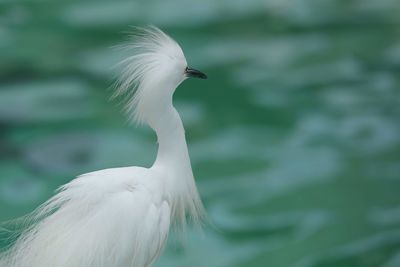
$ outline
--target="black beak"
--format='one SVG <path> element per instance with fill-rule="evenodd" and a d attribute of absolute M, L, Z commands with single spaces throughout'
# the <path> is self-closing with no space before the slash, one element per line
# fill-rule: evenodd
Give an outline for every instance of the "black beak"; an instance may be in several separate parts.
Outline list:
<path fill-rule="evenodd" d="M 185 73 L 187 77 L 190 77 L 203 79 L 207 79 L 207 75 L 202 72 L 195 69 L 193 69 L 188 67 L 185 69 Z"/>

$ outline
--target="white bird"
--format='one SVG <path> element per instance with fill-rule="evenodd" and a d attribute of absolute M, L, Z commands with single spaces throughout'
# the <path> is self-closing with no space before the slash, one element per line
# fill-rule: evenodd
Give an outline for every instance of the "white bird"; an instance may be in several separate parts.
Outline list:
<path fill-rule="evenodd" d="M 0 267 L 147 267 L 152 265 L 159 256 L 166 242 L 171 223 L 176 222 L 182 225 L 186 225 L 186 215 L 197 221 L 202 220 L 203 208 L 194 180 L 182 121 L 172 102 L 173 93 L 179 84 L 189 77 L 207 78 L 204 73 L 188 67 L 185 57 L 179 45 L 170 37 L 154 26 L 135 31 L 134 38 L 127 46 L 134 53 L 120 63 L 124 66 L 115 95 L 128 95 L 127 109 L 136 121 L 147 123 L 156 132 L 159 146 L 156 160 L 150 168 L 136 167 L 127 167 L 106 169 L 81 175 L 60 188 L 56 195 L 43 204 L 29 217 L 33 224 L 23 231 L 12 247 L 0 255 Z"/>

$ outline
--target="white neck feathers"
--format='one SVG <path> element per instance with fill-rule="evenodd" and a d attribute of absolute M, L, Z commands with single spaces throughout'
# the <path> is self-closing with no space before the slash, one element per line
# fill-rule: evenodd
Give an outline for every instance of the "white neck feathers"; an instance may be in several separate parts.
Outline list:
<path fill-rule="evenodd" d="M 204 210 L 195 184 L 186 142 L 184 128 L 182 122 L 178 113 L 171 103 L 168 109 L 161 114 L 156 124 L 151 126 L 156 131 L 159 146 L 157 156 L 152 168 L 158 168 L 165 171 L 168 188 L 171 192 L 172 200 L 172 214 L 183 227 L 186 222 L 186 213 L 188 213 L 195 223 L 199 222 L 203 218 Z"/>

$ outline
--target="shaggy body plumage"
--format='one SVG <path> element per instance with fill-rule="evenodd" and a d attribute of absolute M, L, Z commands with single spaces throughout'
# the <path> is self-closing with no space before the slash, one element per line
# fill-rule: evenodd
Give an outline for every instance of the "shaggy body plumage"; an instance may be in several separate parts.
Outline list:
<path fill-rule="evenodd" d="M 187 214 L 196 221 L 201 219 L 203 208 L 194 181 L 182 122 L 172 103 L 172 97 L 176 88 L 181 82 L 194 73 L 199 77 L 206 77 L 199 72 L 188 71 L 186 60 L 180 47 L 174 40 L 155 27 L 137 30 L 132 41 L 125 47 L 134 54 L 121 63 L 123 71 L 117 87 L 116 95 L 128 95 L 127 110 L 137 121 L 147 123 L 157 134 L 159 146 L 157 157 L 151 168 L 133 167 L 106 169 L 82 175 L 60 188 L 57 194 L 36 210 L 29 218 L 32 223 L 22 234 L 11 248 L 0 255 L 0 267 L 150 267 L 159 256 L 166 242 L 171 223 L 177 222 L 184 226 Z"/>

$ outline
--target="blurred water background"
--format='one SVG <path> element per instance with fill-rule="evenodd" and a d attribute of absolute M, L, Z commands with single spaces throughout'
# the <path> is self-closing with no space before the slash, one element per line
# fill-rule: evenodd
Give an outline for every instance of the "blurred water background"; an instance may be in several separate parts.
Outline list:
<path fill-rule="evenodd" d="M 156 154 L 156 138 L 148 128 L 128 125 L 118 103 L 108 101 L 113 77 L 112 66 L 124 56 L 111 48 L 124 40 L 130 25 L 157 24 L 180 42 L 191 65 L 209 74 L 208 81 L 187 81 L 176 92 L 175 103 L 184 120 L 195 175 L 213 226 L 206 227 L 203 234 L 190 230 L 185 246 L 172 241 L 156 267 L 199 266 L 226 267 L 367 267 L 371 266 L 400 267 L 400 2 L 396 0 L 272 0 L 132 1 L 77 0 L 71 1 L 0 1 L 0 222 L 23 216 L 51 196 L 56 188 L 79 174 L 99 169 L 129 165 L 150 166 Z M 8 243 L 3 237 L 1 245 Z"/>

